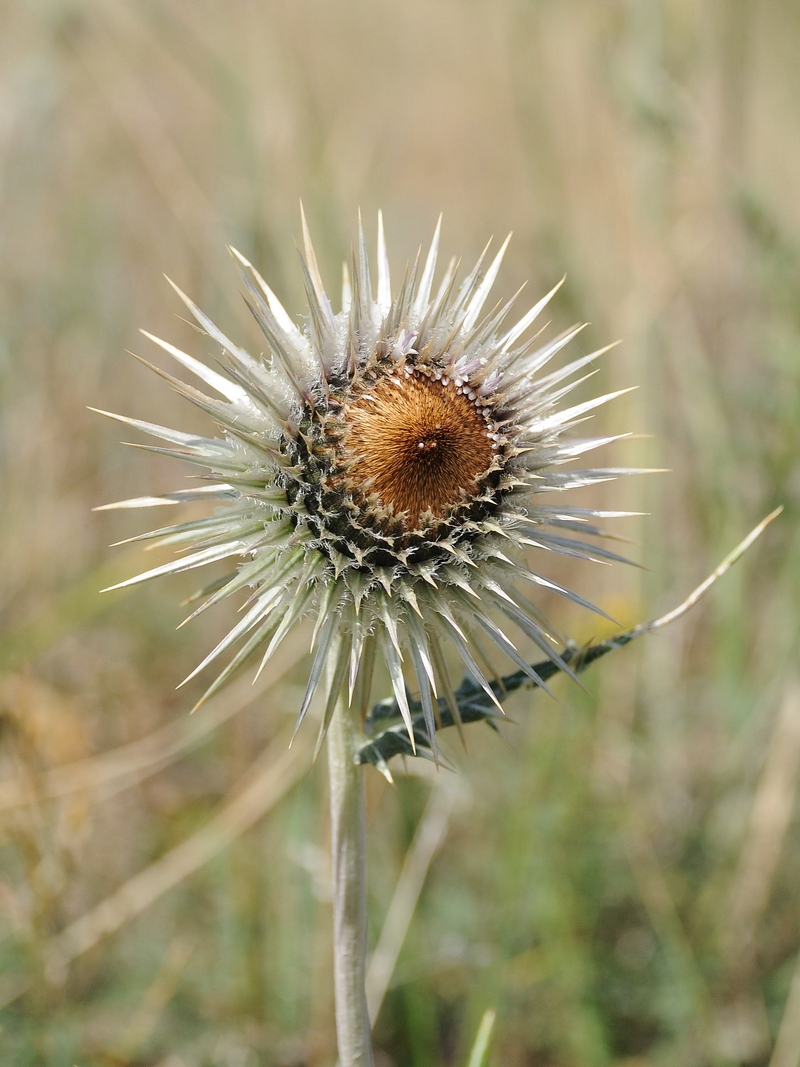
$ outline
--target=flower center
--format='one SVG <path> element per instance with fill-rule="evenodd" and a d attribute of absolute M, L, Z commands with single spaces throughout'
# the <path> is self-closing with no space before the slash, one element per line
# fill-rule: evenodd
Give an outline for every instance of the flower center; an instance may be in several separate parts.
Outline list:
<path fill-rule="evenodd" d="M 481 410 L 450 381 L 446 384 L 415 371 L 381 378 L 366 393 L 345 406 L 344 419 L 346 429 L 344 443 L 348 461 L 348 475 L 364 495 L 376 494 L 385 507 L 392 506 L 396 515 L 405 512 L 407 529 L 419 529 L 421 516 L 429 512 L 436 518 L 442 518 L 450 508 L 462 502 L 475 492 L 478 479 L 488 471 L 494 459 L 492 430 Z"/>

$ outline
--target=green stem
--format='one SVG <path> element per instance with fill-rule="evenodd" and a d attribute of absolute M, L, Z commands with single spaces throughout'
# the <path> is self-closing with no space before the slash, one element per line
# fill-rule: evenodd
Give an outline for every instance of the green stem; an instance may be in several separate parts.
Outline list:
<path fill-rule="evenodd" d="M 366 959 L 366 831 L 363 768 L 354 762 L 361 734 L 358 710 L 339 698 L 327 733 L 332 831 L 333 909 L 334 941 L 334 983 L 338 1048 L 341 1067 L 373 1067 L 369 1019 L 365 991 Z"/>

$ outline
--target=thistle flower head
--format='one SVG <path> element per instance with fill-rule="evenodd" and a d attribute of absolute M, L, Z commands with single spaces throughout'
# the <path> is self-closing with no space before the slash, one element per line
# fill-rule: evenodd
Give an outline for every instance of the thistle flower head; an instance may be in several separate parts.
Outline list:
<path fill-rule="evenodd" d="M 441 692 L 457 717 L 441 642 L 453 644 L 470 674 L 496 700 L 482 667 L 481 639 L 495 645 L 536 683 L 543 684 L 516 648 L 512 634 L 520 632 L 570 674 L 552 630 L 524 593 L 523 586 L 543 587 L 596 611 L 585 599 L 547 579 L 526 564 L 522 552 L 534 548 L 590 558 L 620 558 L 579 537 L 603 535 L 592 520 L 614 514 L 561 505 L 561 492 L 627 472 L 613 469 L 564 469 L 564 465 L 616 437 L 566 438 L 566 432 L 619 392 L 564 407 L 562 400 L 585 379 L 580 374 L 606 348 L 551 371 L 548 364 L 580 330 L 576 327 L 544 345 L 529 331 L 559 285 L 512 325 L 507 324 L 513 300 L 484 310 L 508 241 L 489 262 L 487 249 L 460 286 L 452 261 L 434 290 L 440 227 L 423 262 L 419 256 L 393 294 L 380 215 L 375 289 L 362 229 L 351 272 L 345 267 L 341 310 L 335 314 L 320 275 L 304 218 L 301 264 L 309 308 L 305 329 L 299 329 L 254 267 L 235 251 L 250 308 L 267 341 L 268 357 L 256 359 L 227 338 L 184 293 L 174 287 L 202 330 L 218 345 L 222 374 L 159 338 L 146 335 L 215 395 L 153 368 L 218 424 L 221 436 L 198 437 L 123 416 L 113 416 L 168 444 L 149 448 L 203 468 L 205 485 L 160 496 L 119 502 L 105 507 L 148 507 L 200 500 L 217 503 L 214 514 L 140 535 L 185 550 L 179 558 L 120 585 L 231 559 L 237 568 L 201 591 L 199 612 L 233 593 L 247 594 L 244 615 L 190 676 L 236 645 L 238 650 L 207 692 L 213 692 L 253 651 L 260 651 L 262 668 L 301 617 L 313 616 L 313 657 L 298 720 L 303 718 L 333 656 L 334 666 L 324 726 L 342 689 L 366 706 L 376 656 L 385 660 L 400 709 L 410 727 L 404 671 L 416 681 L 431 741 L 435 734 L 434 699 Z"/>

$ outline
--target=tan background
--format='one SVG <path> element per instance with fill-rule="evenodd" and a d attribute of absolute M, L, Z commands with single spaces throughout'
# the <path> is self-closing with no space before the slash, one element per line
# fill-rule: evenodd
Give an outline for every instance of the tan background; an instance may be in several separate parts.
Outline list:
<path fill-rule="evenodd" d="M 86 411 L 87 403 L 186 428 L 203 423 L 123 350 L 150 356 L 140 325 L 204 354 L 161 275 L 167 272 L 234 335 L 258 346 L 225 246 L 232 242 L 253 259 L 295 315 L 303 311 L 294 243 L 304 198 L 325 276 L 335 283 L 361 208 L 371 239 L 382 206 L 396 275 L 445 212 L 444 252 L 474 259 L 489 235 L 515 234 L 497 291 L 537 297 L 566 271 L 553 328 L 591 320 L 574 353 L 623 337 L 599 374 L 599 387 L 641 386 L 596 421 L 606 429 L 653 435 L 618 447 L 604 462 L 657 465 L 672 472 L 604 487 L 597 500 L 650 514 L 627 524 L 645 571 L 553 564 L 552 570 L 627 624 L 676 604 L 769 509 L 787 505 L 780 522 L 688 620 L 608 659 L 585 676 L 592 696 L 561 685 L 561 704 L 516 697 L 508 747 L 474 726 L 467 760 L 451 745 L 466 791 L 433 862 L 375 1033 L 382 1065 L 464 1064 L 482 1011 L 499 1011 L 491 1063 L 508 1067 L 764 1063 L 797 1067 L 800 1037 L 787 1004 L 800 936 L 796 783 L 800 749 L 797 673 L 800 470 L 800 8 L 787 0 L 499 0 L 327 2 L 42 1 L 0 5 L 0 652 L 3 768 L 17 784 L 0 787 L 2 1041 L 7 1064 L 244 1067 L 334 1063 L 325 863 L 324 767 L 246 770 L 293 715 L 305 666 L 300 643 L 252 707 L 240 687 L 217 702 L 218 727 L 185 716 L 202 686 L 173 689 L 235 617 L 231 606 L 176 633 L 190 579 L 100 598 L 96 590 L 141 565 L 139 549 L 104 547 L 144 528 L 140 515 L 91 513 L 97 503 L 181 485 L 183 471 L 118 445 L 119 428 Z M 370 777 L 372 940 L 376 939 L 430 784 L 412 776 L 391 789 Z M 282 784 L 273 803 L 245 797 L 245 834 L 227 807 L 250 781 Z M 562 625 L 584 640 L 608 631 L 555 603 Z M 127 897 L 112 897 L 107 938 L 95 906 L 144 870 Z M 40 773 L 84 758 L 69 778 Z M 173 867 L 147 867 L 169 853 Z"/>

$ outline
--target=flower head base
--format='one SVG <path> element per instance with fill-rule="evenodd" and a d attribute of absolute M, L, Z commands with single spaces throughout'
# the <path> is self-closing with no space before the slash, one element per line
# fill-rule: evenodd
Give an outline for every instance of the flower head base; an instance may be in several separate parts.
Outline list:
<path fill-rule="evenodd" d="M 596 611 L 590 603 L 525 566 L 521 550 L 535 548 L 591 558 L 621 558 L 571 535 L 603 536 L 591 519 L 625 513 L 599 512 L 547 502 L 564 490 L 632 472 L 618 469 L 562 470 L 564 464 L 616 438 L 563 439 L 563 433 L 620 392 L 559 409 L 559 402 L 584 379 L 578 374 L 607 348 L 544 375 L 544 368 L 581 329 L 574 328 L 544 346 L 523 337 L 557 290 L 557 286 L 510 328 L 505 325 L 512 301 L 482 313 L 508 242 L 486 266 L 487 251 L 457 289 L 453 262 L 432 296 L 440 227 L 421 270 L 418 259 L 393 297 L 381 220 L 379 216 L 377 294 L 373 294 L 363 230 L 351 276 L 346 269 L 341 311 L 335 315 L 322 283 L 304 218 L 305 253 L 301 261 L 310 312 L 306 331 L 299 330 L 256 270 L 237 252 L 248 303 L 268 342 L 270 359 L 255 359 L 228 339 L 180 290 L 175 289 L 203 330 L 220 346 L 223 375 L 162 340 L 146 335 L 219 395 L 214 398 L 154 367 L 175 389 L 214 418 L 224 435 L 200 438 L 121 416 L 113 416 L 173 445 L 148 447 L 205 468 L 208 485 L 105 507 L 159 506 L 200 499 L 221 504 L 212 516 L 141 534 L 191 551 L 122 585 L 227 559 L 239 560 L 237 570 L 199 592 L 207 598 L 194 615 L 232 593 L 249 591 L 245 614 L 190 677 L 238 642 L 240 646 L 209 694 L 255 650 L 262 650 L 262 668 L 298 619 L 314 615 L 313 660 L 298 720 L 304 716 L 332 655 L 336 658 L 323 732 L 343 687 L 366 708 L 376 655 L 385 658 L 399 706 L 410 726 L 403 663 L 416 679 L 430 739 L 435 738 L 434 698 L 440 690 L 458 718 L 440 641 L 453 643 L 470 674 L 495 699 L 475 656 L 484 636 L 534 681 L 543 684 L 504 631 L 509 622 L 566 671 L 553 631 L 515 583 L 544 587 Z"/>

